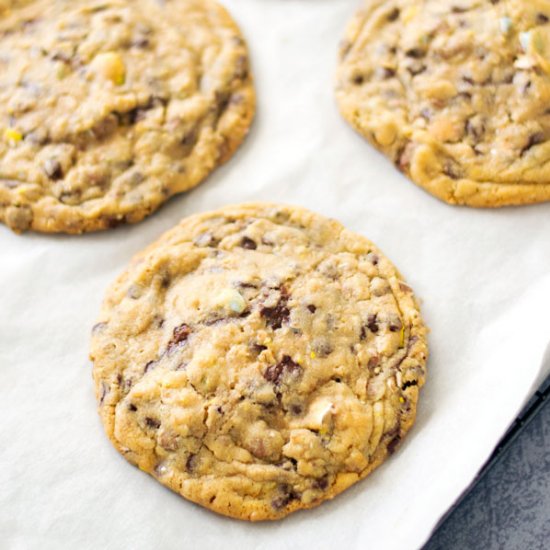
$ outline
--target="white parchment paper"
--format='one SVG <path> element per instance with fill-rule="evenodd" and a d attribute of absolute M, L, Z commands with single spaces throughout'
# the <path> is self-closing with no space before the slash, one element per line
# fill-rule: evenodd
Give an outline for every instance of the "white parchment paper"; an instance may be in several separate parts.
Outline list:
<path fill-rule="evenodd" d="M 548 306 L 550 302 L 550 204 L 494 211 L 453 208 L 436 200 L 409 182 L 347 126 L 337 113 L 332 92 L 337 46 L 346 22 L 358 6 L 356 0 L 225 0 L 249 40 L 258 92 L 258 116 L 247 142 L 232 161 L 194 191 L 173 200 L 153 217 L 138 225 L 99 234 L 76 237 L 32 235 L 17 236 L 0 226 L 0 549 L 251 549 L 414 549 L 422 545 L 439 519 L 473 478 L 544 372 L 550 371 Z M 330 503 L 272 524 L 249 524 L 219 517 L 178 497 L 124 461 L 107 441 L 96 413 L 88 354 L 89 334 L 106 288 L 134 254 L 188 214 L 236 202 L 262 199 L 299 204 L 336 218 L 375 241 L 395 263 L 423 301 L 423 314 L 432 331 L 428 381 L 422 393 L 417 424 L 398 453 L 375 473 Z"/>

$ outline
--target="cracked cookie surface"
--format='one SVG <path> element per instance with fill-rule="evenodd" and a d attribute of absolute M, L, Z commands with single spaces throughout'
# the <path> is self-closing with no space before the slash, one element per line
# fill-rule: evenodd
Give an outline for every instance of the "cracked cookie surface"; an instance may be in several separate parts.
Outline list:
<path fill-rule="evenodd" d="M 546 0 L 368 0 L 349 26 L 341 48 L 337 84 L 337 97 L 342 115 L 417 184 L 448 203 L 484 207 L 526 204 L 550 200 L 550 2 Z"/>
<path fill-rule="evenodd" d="M 426 333 L 413 293 L 393 266 L 369 240 L 345 229 L 341 224 L 300 208 L 267 204 L 247 204 L 189 217 L 140 254 L 108 291 L 98 323 L 93 328 L 91 355 L 99 412 L 109 438 L 125 458 L 182 496 L 222 514 L 248 520 L 278 519 L 298 509 L 313 507 L 343 491 L 368 474 L 394 452 L 414 421 L 419 390 L 424 382 L 427 352 Z"/>
<path fill-rule="evenodd" d="M 0 220 L 17 232 L 28 230 L 75 233 L 98 230 L 142 220 L 171 196 L 196 186 L 218 165 L 229 159 L 247 132 L 253 116 L 255 102 L 246 46 L 238 29 L 225 10 L 213 0 L 0 0 Z"/>

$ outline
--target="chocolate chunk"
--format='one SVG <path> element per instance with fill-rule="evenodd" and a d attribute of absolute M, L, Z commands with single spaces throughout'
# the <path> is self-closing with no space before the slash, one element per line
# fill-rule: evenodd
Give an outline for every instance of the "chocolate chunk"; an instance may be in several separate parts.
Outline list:
<path fill-rule="evenodd" d="M 550 18 L 546 15 L 542 13 L 538 13 L 536 17 L 536 20 L 538 24 L 545 24 L 549 22 L 550 20 Z"/>
<path fill-rule="evenodd" d="M 353 84 L 358 85 L 360 85 L 364 83 L 364 76 L 360 75 L 354 75 L 352 79 Z"/>
<path fill-rule="evenodd" d="M 418 384 L 419 383 L 415 380 L 411 381 L 408 381 L 404 382 L 402 386 L 402 390 L 405 390 L 410 387 L 417 386 Z"/>
<path fill-rule="evenodd" d="M 240 246 L 243 248 L 251 250 L 256 250 L 257 246 L 256 242 L 250 238 L 246 236 L 244 236 L 241 241 Z"/>
<path fill-rule="evenodd" d="M 63 172 L 61 164 L 58 160 L 54 158 L 50 158 L 45 161 L 43 167 L 44 171 L 49 178 L 53 180 L 57 180 L 63 178 Z"/>
<path fill-rule="evenodd" d="M 303 410 L 301 406 L 299 405 L 293 404 L 292 406 L 291 404 L 290 410 L 293 415 L 298 416 L 302 414 Z"/>
<path fill-rule="evenodd" d="M 291 357 L 287 355 L 284 355 L 281 361 L 275 365 L 268 367 L 264 373 L 264 377 L 266 380 L 275 384 L 279 384 L 282 378 L 288 375 L 296 375 L 300 373 L 302 369 L 299 364 L 293 361 Z"/>
<path fill-rule="evenodd" d="M 150 417 L 146 417 L 145 420 L 145 422 L 148 428 L 149 427 L 154 429 L 158 429 L 159 428 L 161 424 L 159 420 Z"/>
<path fill-rule="evenodd" d="M 307 308 L 311 313 L 315 313 L 317 309 L 315 305 L 311 304 L 307 306 Z"/>
<path fill-rule="evenodd" d="M 172 351 L 175 348 L 181 344 L 186 342 L 191 332 L 191 328 L 187 324 L 183 323 L 173 329 L 173 333 L 172 337 L 167 346 L 168 351 Z"/>
<path fill-rule="evenodd" d="M 261 316 L 265 318 L 266 324 L 274 330 L 280 329 L 284 322 L 288 322 L 290 314 L 290 311 L 287 306 L 288 300 L 288 294 L 285 288 L 283 286 L 280 291 L 280 298 L 277 304 L 273 307 L 261 306 L 260 311 Z"/>
<path fill-rule="evenodd" d="M 128 406 L 128 410 L 133 412 L 137 411 L 137 407 L 133 404 L 131 402 Z"/>

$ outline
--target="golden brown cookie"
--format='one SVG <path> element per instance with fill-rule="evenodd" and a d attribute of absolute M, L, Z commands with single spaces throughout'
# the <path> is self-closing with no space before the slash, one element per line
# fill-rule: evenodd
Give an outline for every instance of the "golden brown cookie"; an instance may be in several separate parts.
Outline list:
<path fill-rule="evenodd" d="M 246 46 L 237 27 L 225 10 L 213 0 L 27 0 L 0 3 L 0 220 L 17 232 L 28 230 L 75 233 L 98 230 L 142 220 L 171 196 L 194 187 L 235 151 L 247 132 L 253 116 L 255 100 Z"/>
<path fill-rule="evenodd" d="M 411 289 L 381 252 L 367 239 L 345 229 L 342 225 L 301 208 L 268 204 L 247 204 L 189 217 L 140 254 L 109 290 L 98 322 L 93 329 L 91 355 L 100 415 L 109 438 L 126 459 L 184 497 L 224 515 L 247 520 L 278 519 L 298 509 L 314 507 L 331 498 L 370 473 L 396 449 L 414 421 L 419 390 L 424 382 L 427 351 L 426 331 Z"/>
<path fill-rule="evenodd" d="M 492 207 L 540 202 L 550 198 L 550 2 L 543 0 L 368 0 L 349 26 L 341 48 L 337 88 L 337 96 L 342 115 L 417 184 L 448 203 L 482 207 Z"/>

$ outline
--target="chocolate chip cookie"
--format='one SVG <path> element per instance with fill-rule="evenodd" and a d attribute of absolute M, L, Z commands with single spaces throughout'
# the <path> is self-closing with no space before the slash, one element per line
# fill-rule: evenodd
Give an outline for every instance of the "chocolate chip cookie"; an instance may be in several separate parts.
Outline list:
<path fill-rule="evenodd" d="M 350 25 L 341 47 L 337 87 L 337 96 L 342 115 L 417 184 L 448 203 L 481 207 L 494 207 L 547 201 L 550 197 L 550 3 L 545 0 L 368 0 Z"/>
<path fill-rule="evenodd" d="M 138 256 L 109 290 L 98 322 L 93 329 L 91 355 L 99 411 L 109 438 L 125 458 L 182 496 L 221 514 L 248 520 L 278 519 L 298 509 L 315 507 L 365 477 L 395 451 L 414 421 L 419 391 L 424 382 L 427 352 L 426 331 L 411 289 L 381 252 L 367 239 L 345 229 L 341 224 L 300 208 L 267 204 L 247 204 L 187 218 Z"/>
<path fill-rule="evenodd" d="M 247 133 L 253 114 L 255 101 L 246 45 L 236 25 L 224 9 L 212 0 L 5 0 L 0 3 L 0 220 L 17 232 L 28 230 L 74 233 L 98 230 L 143 219 L 171 196 L 196 186 L 217 166 L 229 158 Z"/>

